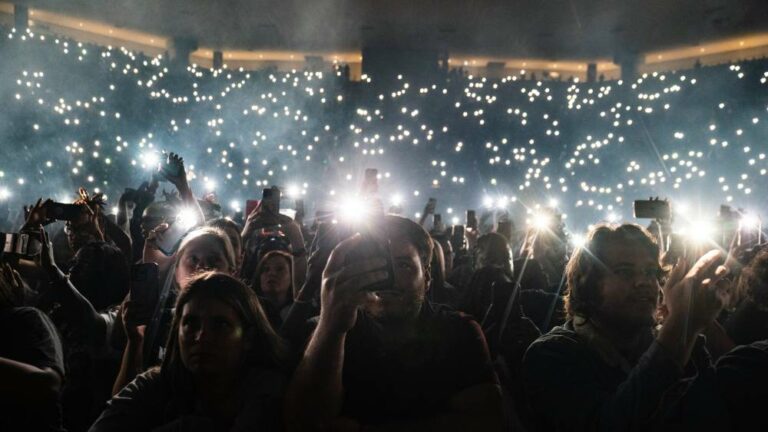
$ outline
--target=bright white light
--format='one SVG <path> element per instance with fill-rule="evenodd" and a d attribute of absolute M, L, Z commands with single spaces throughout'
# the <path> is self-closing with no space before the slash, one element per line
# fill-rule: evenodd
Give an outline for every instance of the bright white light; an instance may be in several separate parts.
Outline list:
<path fill-rule="evenodd" d="M 113 207 L 112 208 L 112 214 L 113 214 L 117 215 L 119 212 L 119 207 L 115 206 Z"/>
<path fill-rule="evenodd" d="M 614 213 L 609 213 L 607 216 L 606 220 L 611 223 L 614 223 L 618 221 L 619 217 Z"/>
<path fill-rule="evenodd" d="M 296 185 L 294 184 L 290 184 L 286 189 L 286 193 L 289 198 L 294 198 L 298 197 L 301 193 L 301 189 Z"/>
<path fill-rule="evenodd" d="M 354 222 L 363 220 L 370 211 L 366 202 L 358 197 L 351 197 L 343 200 L 338 209 L 338 213 L 343 220 Z"/>
<path fill-rule="evenodd" d="M 214 191 L 216 187 L 216 183 L 214 180 L 208 179 L 209 180 L 205 180 L 204 184 L 206 193 L 207 192 L 211 192 Z"/>
<path fill-rule="evenodd" d="M 160 158 L 158 154 L 154 152 L 146 152 L 141 155 L 142 162 L 145 166 L 150 169 L 156 168 L 160 162 Z"/>
<path fill-rule="evenodd" d="M 453 217 L 452 220 L 452 225 L 458 225 L 460 221 L 458 217 Z"/>
<path fill-rule="evenodd" d="M 402 196 L 400 194 L 396 194 L 391 197 L 391 204 L 395 206 L 399 206 L 402 204 L 403 200 Z"/>
<path fill-rule="evenodd" d="M 680 215 L 685 217 L 688 213 L 689 209 L 687 204 L 683 202 L 676 202 L 673 207 L 675 212 Z"/>
<path fill-rule="evenodd" d="M 692 241 L 698 243 L 703 243 L 711 240 L 715 232 L 715 228 L 711 221 L 705 220 L 695 220 L 688 224 L 687 226 L 680 230 L 680 233 Z"/>
<path fill-rule="evenodd" d="M 505 209 L 508 203 L 508 198 L 506 197 L 502 197 L 497 200 L 496 207 L 499 209 Z"/>
<path fill-rule="evenodd" d="M 184 228 L 188 229 L 193 227 L 193 226 L 197 225 L 198 221 L 198 217 L 196 212 L 190 209 L 183 209 L 177 216 L 175 224 L 177 223 Z"/>
<path fill-rule="evenodd" d="M 11 195 L 10 191 L 6 188 L 0 188 L 0 200 L 7 200 Z"/>
<path fill-rule="evenodd" d="M 485 198 L 484 196 L 483 203 L 484 207 L 489 208 L 493 207 L 494 203 L 493 199 L 490 197 L 486 196 Z"/>
<path fill-rule="evenodd" d="M 551 198 L 549 201 L 549 207 L 554 208 L 556 208 L 558 205 L 558 200 L 554 198 Z"/>
<path fill-rule="evenodd" d="M 577 249 L 584 247 L 586 243 L 586 238 L 581 234 L 573 234 L 570 239 L 571 241 L 572 246 Z"/>
<path fill-rule="evenodd" d="M 759 228 L 761 222 L 760 217 L 756 215 L 751 213 L 747 213 L 741 216 L 740 223 L 740 228 L 748 230 L 755 230 Z"/>
<path fill-rule="evenodd" d="M 542 229 L 549 228 L 552 221 L 552 219 L 550 215 L 543 213 L 538 213 L 534 215 L 532 220 L 533 226 L 537 229 Z"/>

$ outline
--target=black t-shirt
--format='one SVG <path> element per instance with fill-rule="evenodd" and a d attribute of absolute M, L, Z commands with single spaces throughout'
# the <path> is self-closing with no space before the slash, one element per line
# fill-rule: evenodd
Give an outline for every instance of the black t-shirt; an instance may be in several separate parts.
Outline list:
<path fill-rule="evenodd" d="M 61 343 L 54 326 L 48 317 L 37 309 L 25 307 L 0 310 L 0 357 L 28 364 L 41 369 L 49 368 L 57 372 L 64 379 L 64 363 Z M 5 431 L 30 430 L 38 431 L 62 431 L 62 411 L 58 396 L 42 403 L 33 409 L 20 405 L 13 400 L 3 401 L 0 405 L 0 430 Z"/>
<path fill-rule="evenodd" d="M 481 384 L 499 384 L 493 369 L 484 337 L 477 323 L 469 317 L 453 312 L 438 310 L 426 303 L 417 322 L 416 339 L 385 349 L 379 336 L 384 329 L 372 319 L 362 314 L 346 339 L 343 375 L 344 401 L 342 416 L 353 418 L 364 424 L 379 424 L 400 421 L 405 421 L 437 415 L 448 411 L 450 399 L 462 390 Z"/>

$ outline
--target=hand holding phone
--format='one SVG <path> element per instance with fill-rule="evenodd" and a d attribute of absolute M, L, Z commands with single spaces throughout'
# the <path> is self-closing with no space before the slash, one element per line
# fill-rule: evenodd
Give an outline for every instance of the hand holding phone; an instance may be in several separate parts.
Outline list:
<path fill-rule="evenodd" d="M 361 233 L 361 239 L 357 246 L 346 255 L 345 266 L 354 266 L 358 263 L 371 260 L 379 260 L 384 264 L 379 270 L 386 271 L 386 279 L 368 286 L 367 291 L 376 293 L 377 292 L 392 291 L 395 287 L 394 270 L 390 248 L 389 241 L 383 234 L 370 230 Z"/>

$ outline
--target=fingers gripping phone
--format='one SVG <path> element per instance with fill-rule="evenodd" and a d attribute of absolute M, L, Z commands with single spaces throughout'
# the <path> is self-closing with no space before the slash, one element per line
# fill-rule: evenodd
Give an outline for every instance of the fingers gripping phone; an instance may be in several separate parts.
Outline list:
<path fill-rule="evenodd" d="M 370 285 L 365 290 L 372 292 L 392 291 L 395 287 L 395 283 L 394 270 L 390 248 L 389 241 L 385 236 L 378 233 L 369 231 L 361 233 L 362 238 L 359 244 L 346 255 L 345 266 L 353 266 L 357 263 L 378 258 L 382 260 L 385 264 L 380 268 L 375 270 L 381 270 L 386 271 L 388 277 L 384 280 Z"/>

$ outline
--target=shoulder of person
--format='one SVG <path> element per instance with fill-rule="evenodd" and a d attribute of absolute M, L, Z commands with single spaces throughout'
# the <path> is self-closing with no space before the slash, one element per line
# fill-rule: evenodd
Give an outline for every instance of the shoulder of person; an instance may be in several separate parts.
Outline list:
<path fill-rule="evenodd" d="M 130 400 L 139 399 L 147 401 L 154 401 L 161 403 L 161 395 L 168 393 L 169 389 L 162 379 L 159 368 L 152 368 L 138 375 L 119 392 L 113 398 L 112 403 L 119 400 Z"/>
<path fill-rule="evenodd" d="M 532 343 L 526 352 L 526 362 L 529 357 L 534 358 L 540 356 L 550 356 L 555 355 L 562 356 L 566 359 L 578 352 L 585 352 L 588 348 L 579 337 L 575 331 L 568 327 L 568 323 L 564 326 L 559 326 L 554 328 L 549 332 L 541 336 Z"/>
<path fill-rule="evenodd" d="M 24 321 L 28 323 L 51 323 L 50 319 L 43 312 L 36 308 L 32 307 L 23 306 L 19 307 L 10 308 L 2 313 L 15 321 Z"/>

